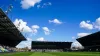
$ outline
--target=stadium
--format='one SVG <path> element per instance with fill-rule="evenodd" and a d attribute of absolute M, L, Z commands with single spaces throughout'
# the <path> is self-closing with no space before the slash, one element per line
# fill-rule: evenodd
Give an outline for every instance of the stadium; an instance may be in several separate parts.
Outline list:
<path fill-rule="evenodd" d="M 2 10 L 1 8 L 0 10 L 0 38 L 1 36 L 0 43 L 0 52 L 1 52 L 0 56 L 42 56 L 40 55 L 44 56 L 48 56 L 46 55 L 51 56 L 95 56 L 93 55 L 99 56 L 100 54 L 100 37 L 99 39 L 100 35 L 100 32 L 97 32 L 87 36 L 80 38 L 77 39 L 77 41 L 79 41 L 84 47 L 84 49 L 78 51 L 72 52 L 74 51 L 70 49 L 72 42 L 64 42 L 48 41 L 32 41 L 31 47 L 32 46 L 31 50 L 30 50 L 26 52 L 24 51 L 25 52 L 21 52 L 17 51 L 15 46 L 19 44 L 21 41 L 25 41 L 26 39 L 21 33 L 15 26 L 8 17 Z"/>
<path fill-rule="evenodd" d="M 4 12 L 2 8 L 0 8 L 0 39 L 1 37 L 0 42 L 0 56 L 100 56 L 100 31 L 98 31 L 94 33 L 92 33 L 88 35 L 77 38 L 75 40 L 81 44 L 82 45 L 81 49 L 78 45 L 77 47 L 72 47 L 72 44 L 75 42 L 71 41 L 45 41 L 47 40 L 41 41 L 36 40 L 38 41 L 33 40 L 29 42 L 31 42 L 31 48 L 26 47 L 24 48 L 17 48 L 16 46 L 20 44 L 21 42 L 26 41 L 27 41 L 26 35 L 25 37 L 22 33 L 11 20 L 8 14 L 10 12 L 11 8 L 11 6 L 9 7 L 7 12 Z M 50 6 L 50 2 L 49 4 L 45 4 L 45 6 Z M 40 27 L 36 27 L 35 30 L 37 33 L 37 29 Z M 60 23 L 56 20 L 60 25 L 62 23 Z M 50 31 L 48 30 L 45 33 Z M 21 30 L 23 31 L 23 27 Z M 23 22 L 26 24 L 28 23 Z M 29 45 L 27 44 L 26 44 L 27 46 Z M 49 21 L 52 22 L 54 21 Z"/>

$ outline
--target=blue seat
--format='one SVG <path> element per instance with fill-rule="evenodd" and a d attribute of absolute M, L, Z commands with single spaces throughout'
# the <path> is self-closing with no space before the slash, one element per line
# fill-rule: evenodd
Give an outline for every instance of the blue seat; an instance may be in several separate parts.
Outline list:
<path fill-rule="evenodd" d="M 0 52 L 2 52 L 1 49 Z"/>

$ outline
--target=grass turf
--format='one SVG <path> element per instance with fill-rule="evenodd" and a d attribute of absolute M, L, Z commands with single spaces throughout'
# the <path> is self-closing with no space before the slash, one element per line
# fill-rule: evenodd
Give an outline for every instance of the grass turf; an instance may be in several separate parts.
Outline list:
<path fill-rule="evenodd" d="M 40 52 L 19 52 L 15 53 L 0 53 L 0 56 L 100 56 L 100 52 L 48 52 L 44 53 Z"/>

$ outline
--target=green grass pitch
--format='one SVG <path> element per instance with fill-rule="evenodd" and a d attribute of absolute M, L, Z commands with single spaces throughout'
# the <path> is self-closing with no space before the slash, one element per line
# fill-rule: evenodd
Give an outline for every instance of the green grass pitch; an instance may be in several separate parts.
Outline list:
<path fill-rule="evenodd" d="M 0 56 L 100 56 L 100 52 L 48 52 L 44 53 L 40 52 L 18 52 L 14 53 L 0 53 Z"/>

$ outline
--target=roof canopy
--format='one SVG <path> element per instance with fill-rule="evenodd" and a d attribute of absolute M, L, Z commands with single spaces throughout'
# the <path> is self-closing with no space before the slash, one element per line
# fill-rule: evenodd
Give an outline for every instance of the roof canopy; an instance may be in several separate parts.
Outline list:
<path fill-rule="evenodd" d="M 78 41 L 84 46 L 100 46 L 100 31 L 95 33 L 82 37 L 77 39 L 77 41 Z"/>
<path fill-rule="evenodd" d="M 12 42 L 16 41 L 20 41 L 19 42 L 23 40 L 27 40 L 26 39 L 16 27 L 13 23 L 2 10 L 3 9 L 0 9 L 0 44 L 2 44 L 4 43 L 1 43 L 2 41 L 5 42 L 5 44 L 5 45 L 9 45 L 7 44 L 6 43 L 8 42 L 12 41 Z M 16 45 L 15 43 L 14 45 Z M 18 43 L 17 42 L 17 44 L 18 44 Z"/>

